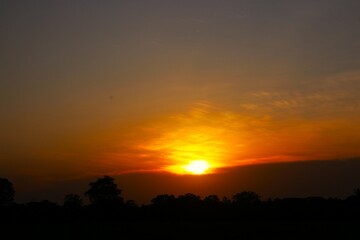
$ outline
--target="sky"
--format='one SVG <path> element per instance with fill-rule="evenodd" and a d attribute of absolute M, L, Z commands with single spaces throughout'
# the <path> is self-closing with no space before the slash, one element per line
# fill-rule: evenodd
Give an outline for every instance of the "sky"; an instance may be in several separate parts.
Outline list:
<path fill-rule="evenodd" d="M 360 178 L 346 184 L 344 179 L 359 170 L 360 141 L 360 2 L 356 0 L 281 1 L 247 0 L 96 1 L 92 0 L 36 1 L 0 1 L 0 176 L 9 178 L 15 185 L 20 201 L 50 197 L 69 191 L 81 191 L 70 186 L 88 186 L 85 182 L 105 174 L 115 176 L 119 185 L 138 201 L 146 201 L 150 195 L 170 190 L 177 194 L 194 191 L 224 195 L 247 188 L 262 191 L 267 196 L 322 194 L 328 196 L 342 196 L 356 185 L 360 186 Z M 317 173 L 327 179 L 314 184 L 319 187 L 312 191 L 299 186 L 299 180 L 286 180 L 286 176 L 300 166 L 306 166 L 314 170 L 298 175 L 304 184 L 310 184 L 308 178 L 318 182 Z M 275 181 L 269 191 L 261 185 L 263 175 L 276 177 L 278 166 L 283 166 L 281 174 L 288 185 Z M 206 168 L 203 175 L 193 176 L 190 170 L 193 166 Z M 210 182 L 194 190 L 188 182 Z M 340 183 L 331 189 L 328 185 L 336 175 Z M 304 189 L 294 193 L 292 186 Z M 57 194 L 50 194 L 56 186 L 59 190 Z M 244 175 L 248 176 L 245 185 L 242 181 Z M 215 180 L 217 188 L 209 186 Z M 137 191 L 149 192 L 141 195 Z"/>

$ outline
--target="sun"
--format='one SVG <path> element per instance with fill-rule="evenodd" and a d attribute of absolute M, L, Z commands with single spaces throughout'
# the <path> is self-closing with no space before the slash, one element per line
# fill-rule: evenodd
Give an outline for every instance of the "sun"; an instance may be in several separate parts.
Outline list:
<path fill-rule="evenodd" d="M 156 126 L 149 128 L 152 131 L 156 130 L 156 135 L 159 135 L 144 145 L 145 149 L 158 156 L 162 161 L 162 165 L 159 169 L 168 172 L 181 175 L 186 174 L 201 175 L 217 173 L 222 168 L 230 165 L 229 162 L 233 159 L 233 155 L 241 151 L 239 142 L 241 125 L 238 116 L 228 112 L 220 112 L 213 110 L 211 106 L 206 105 L 193 108 L 189 113 L 172 116 L 168 123 L 161 122 Z"/>
<path fill-rule="evenodd" d="M 188 165 L 184 166 L 185 171 L 191 174 L 200 175 L 206 173 L 210 166 L 208 162 L 205 160 L 192 160 Z"/>

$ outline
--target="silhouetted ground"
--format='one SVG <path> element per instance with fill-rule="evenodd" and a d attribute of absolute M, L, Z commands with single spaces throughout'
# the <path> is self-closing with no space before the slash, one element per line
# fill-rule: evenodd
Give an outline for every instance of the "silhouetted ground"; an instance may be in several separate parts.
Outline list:
<path fill-rule="evenodd" d="M 0 196 L 0 240 L 5 239 L 115 239 L 287 239 L 360 239 L 360 189 L 355 190 L 354 194 L 345 199 L 339 199 L 318 197 L 296 198 L 287 198 L 262 201 L 259 195 L 251 191 L 244 191 L 234 194 L 232 199 L 225 198 L 220 199 L 215 195 L 210 195 L 202 199 L 197 195 L 190 193 L 178 196 L 167 194 L 159 195 L 151 200 L 151 204 L 138 206 L 131 200 L 125 201 L 121 196 L 121 191 L 114 182 L 113 178 L 105 176 L 90 184 L 90 189 L 86 193 L 92 204 L 84 206 L 81 197 L 75 194 L 66 195 L 62 206 L 46 200 L 39 202 L 31 202 L 24 204 L 16 204 L 13 200 L 14 191 L 9 181 L 3 180 L 2 190 Z"/>
<path fill-rule="evenodd" d="M 89 239 L 87 240 L 96 239 L 289 239 L 360 239 L 359 224 L 346 222 L 340 223 L 309 222 L 295 223 L 267 222 L 254 222 L 250 223 L 238 222 L 174 222 L 170 223 L 162 222 L 129 222 L 125 223 L 90 223 L 86 224 L 76 223 L 66 223 L 48 224 L 44 223 L 32 224 L 3 225 L 1 228 L 2 239 Z"/>

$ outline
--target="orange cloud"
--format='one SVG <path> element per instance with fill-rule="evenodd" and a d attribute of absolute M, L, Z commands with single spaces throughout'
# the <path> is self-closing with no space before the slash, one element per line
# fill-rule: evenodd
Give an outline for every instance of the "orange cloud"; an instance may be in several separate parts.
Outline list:
<path fill-rule="evenodd" d="M 345 74 L 328 79 L 324 79 L 321 86 L 313 87 L 308 90 L 289 92 L 278 92 L 262 91 L 245 94 L 239 101 L 238 107 L 233 107 L 233 112 L 207 102 L 195 104 L 187 111 L 143 122 L 140 127 L 129 128 L 123 131 L 128 133 L 118 137 L 118 144 L 107 155 L 115 169 L 120 169 L 134 171 L 168 171 L 178 173 L 188 173 L 187 168 L 192 161 L 205 161 L 209 166 L 207 173 L 215 172 L 223 168 L 247 164 L 256 164 L 283 161 L 318 160 L 323 159 L 351 158 L 360 156 L 360 114 L 353 110 L 359 109 L 360 103 L 352 87 L 359 79 L 360 74 L 356 72 L 351 74 Z"/>

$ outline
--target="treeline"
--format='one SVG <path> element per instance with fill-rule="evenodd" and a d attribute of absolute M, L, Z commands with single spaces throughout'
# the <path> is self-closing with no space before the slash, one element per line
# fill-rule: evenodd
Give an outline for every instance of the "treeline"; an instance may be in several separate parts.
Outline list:
<path fill-rule="evenodd" d="M 105 176 L 89 184 L 89 188 L 84 195 L 89 199 L 90 204 L 85 205 L 82 198 L 76 194 L 67 194 L 62 205 L 45 200 L 40 202 L 31 202 L 24 204 L 15 204 L 14 199 L 15 193 L 11 181 L 0 177 L 0 221 L 4 223 L 51 222 L 100 222 L 143 221 L 211 221 L 215 222 L 238 221 L 260 221 L 264 222 L 269 221 L 289 222 L 306 221 L 339 222 L 354 221 L 360 221 L 360 190 L 356 190 L 352 195 L 345 199 L 326 198 L 318 197 L 296 198 L 270 199 L 262 201 L 259 195 L 251 191 L 244 191 L 234 194 L 230 199 L 225 197 L 221 199 L 215 195 L 211 195 L 201 198 L 197 195 L 190 193 L 178 196 L 167 194 L 159 195 L 153 198 L 150 204 L 138 206 L 133 200 L 124 200 L 118 187 L 113 178 Z"/>

